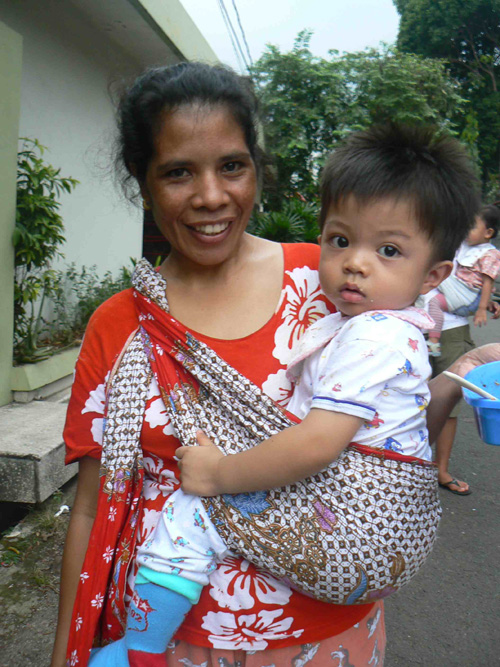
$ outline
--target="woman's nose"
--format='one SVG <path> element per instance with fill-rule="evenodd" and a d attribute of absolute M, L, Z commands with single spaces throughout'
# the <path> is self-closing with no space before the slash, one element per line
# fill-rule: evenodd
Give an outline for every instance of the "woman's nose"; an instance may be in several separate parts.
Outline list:
<path fill-rule="evenodd" d="M 199 178 L 194 196 L 192 200 L 193 206 L 197 208 L 207 208 L 211 210 L 215 210 L 229 202 L 229 196 L 226 189 L 224 180 L 219 178 L 217 174 L 205 174 Z"/>

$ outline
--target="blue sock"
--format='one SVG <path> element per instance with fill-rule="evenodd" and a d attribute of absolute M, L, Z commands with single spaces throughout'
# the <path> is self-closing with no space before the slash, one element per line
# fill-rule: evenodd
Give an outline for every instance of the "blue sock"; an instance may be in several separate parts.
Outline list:
<path fill-rule="evenodd" d="M 89 667 L 129 667 L 129 665 L 150 665 L 152 658 L 147 658 L 153 654 L 161 662 L 160 655 L 165 653 L 168 644 L 192 606 L 192 602 L 182 595 L 162 586 L 148 582 L 136 584 L 134 595 L 128 613 L 126 633 L 123 638 L 104 647 L 90 657 Z M 139 654 L 143 654 L 144 662 Z"/>

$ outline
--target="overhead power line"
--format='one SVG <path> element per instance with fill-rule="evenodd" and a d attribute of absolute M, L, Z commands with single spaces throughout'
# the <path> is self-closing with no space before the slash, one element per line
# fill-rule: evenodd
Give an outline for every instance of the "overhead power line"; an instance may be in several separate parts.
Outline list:
<path fill-rule="evenodd" d="M 245 47 L 246 51 L 246 55 L 244 52 L 240 42 L 240 39 L 234 27 L 229 14 L 225 5 L 224 0 L 218 0 L 219 7 L 230 38 L 235 55 L 239 65 L 240 69 L 249 71 L 251 66 L 253 63 L 248 45 L 235 0 L 232 0 L 233 7 L 237 18 L 238 24 Z"/>

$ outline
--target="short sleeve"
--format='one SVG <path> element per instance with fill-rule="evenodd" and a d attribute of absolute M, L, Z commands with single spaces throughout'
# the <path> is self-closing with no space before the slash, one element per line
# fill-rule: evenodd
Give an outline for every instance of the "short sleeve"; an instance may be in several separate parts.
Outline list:
<path fill-rule="evenodd" d="M 319 365 L 319 374 L 314 386 L 311 407 L 354 415 L 370 422 L 375 416 L 381 393 L 393 384 L 395 380 L 411 373 L 411 361 L 398 349 L 370 339 L 355 339 L 335 345 L 335 340 L 324 349 Z"/>
<path fill-rule="evenodd" d="M 126 290 L 107 301 L 96 311 L 89 321 L 75 369 L 75 375 L 70 398 L 63 435 L 66 448 L 66 463 L 68 464 L 86 456 L 99 459 L 101 455 L 106 382 L 113 365 L 130 334 L 136 328 L 137 323 L 131 290 Z"/>
<path fill-rule="evenodd" d="M 487 252 L 479 259 L 478 264 L 479 271 L 483 274 L 488 276 L 494 280 L 495 280 L 500 272 L 500 251 L 496 249 L 492 249 Z"/>

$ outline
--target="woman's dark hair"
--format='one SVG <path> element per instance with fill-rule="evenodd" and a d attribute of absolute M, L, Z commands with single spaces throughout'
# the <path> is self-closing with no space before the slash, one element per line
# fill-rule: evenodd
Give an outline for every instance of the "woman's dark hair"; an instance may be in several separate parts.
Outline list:
<path fill-rule="evenodd" d="M 351 133 L 334 151 L 326 163 L 322 173 L 321 186 L 322 205 L 319 222 L 323 228 L 329 208 L 340 204 L 343 200 L 351 195 L 361 204 L 387 197 L 408 201 L 421 228 L 431 240 L 435 249 L 435 260 L 452 260 L 456 251 L 474 224 L 475 216 L 479 208 L 479 182 L 472 163 L 465 149 L 458 140 L 442 134 L 432 127 L 407 126 L 395 124 L 372 126 L 369 130 Z"/>
<path fill-rule="evenodd" d="M 479 217 L 483 219 L 486 225 L 486 229 L 493 229 L 494 232 L 491 239 L 496 238 L 499 229 L 500 223 L 500 201 L 499 201 L 492 204 L 483 206 L 478 213 Z"/>
<path fill-rule="evenodd" d="M 228 68 L 218 65 L 213 66 L 197 62 L 185 62 L 175 65 L 148 69 L 136 79 L 129 89 L 123 94 L 118 107 L 118 139 L 117 166 L 126 170 L 123 180 L 125 189 L 133 176 L 140 184 L 145 178 L 147 169 L 154 152 L 154 142 L 163 114 L 181 106 L 200 103 L 215 106 L 221 105 L 229 109 L 236 121 L 243 131 L 246 143 L 257 169 L 259 168 L 259 151 L 257 143 L 257 102 L 250 80 L 237 74 Z"/>

